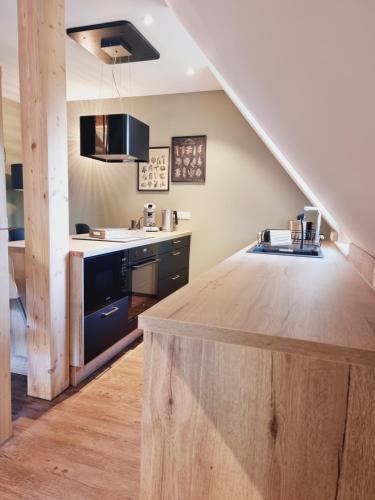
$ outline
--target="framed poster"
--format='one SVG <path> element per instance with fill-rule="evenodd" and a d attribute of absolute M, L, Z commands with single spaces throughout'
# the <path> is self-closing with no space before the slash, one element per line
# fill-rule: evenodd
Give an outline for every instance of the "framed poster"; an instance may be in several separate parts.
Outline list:
<path fill-rule="evenodd" d="M 202 135 L 199 136 L 172 137 L 172 159 L 171 176 L 172 182 L 205 183 L 206 175 L 206 146 L 207 136 Z"/>
<path fill-rule="evenodd" d="M 149 163 L 138 163 L 138 191 L 169 191 L 170 152 L 170 146 L 166 147 L 153 147 L 149 148 Z"/>

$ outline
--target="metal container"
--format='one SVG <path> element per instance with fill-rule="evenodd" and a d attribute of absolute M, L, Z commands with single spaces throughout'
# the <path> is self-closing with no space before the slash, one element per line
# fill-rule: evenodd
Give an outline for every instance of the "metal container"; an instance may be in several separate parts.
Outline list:
<path fill-rule="evenodd" d="M 163 209 L 162 212 L 162 231 L 167 231 L 171 232 L 176 230 L 177 228 L 178 220 L 177 215 L 177 211 L 176 211 L 169 209 Z"/>
<path fill-rule="evenodd" d="M 292 234 L 292 242 L 301 242 L 301 221 L 297 220 L 289 220 L 289 228 Z M 308 222 L 304 220 L 303 222 L 303 226 L 304 240 L 309 241 L 314 239 L 315 235 L 315 231 L 312 222 Z"/>
<path fill-rule="evenodd" d="M 297 220 L 289 220 L 289 229 L 293 232 L 300 232 L 301 230 L 301 221 Z M 306 221 L 303 221 L 304 229 L 305 231 L 306 229 Z"/>

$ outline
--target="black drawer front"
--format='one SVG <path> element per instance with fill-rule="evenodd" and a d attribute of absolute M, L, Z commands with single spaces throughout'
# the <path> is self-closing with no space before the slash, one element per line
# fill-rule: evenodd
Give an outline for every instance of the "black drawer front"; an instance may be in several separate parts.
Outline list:
<path fill-rule="evenodd" d="M 182 269 L 189 267 L 189 258 L 190 248 L 187 246 L 175 249 L 171 252 L 159 255 L 159 280 L 167 277 L 172 274 L 173 274 Z"/>
<path fill-rule="evenodd" d="M 168 276 L 168 277 L 160 280 L 159 282 L 158 299 L 162 299 L 166 297 L 188 283 L 188 274 L 189 272 L 187 268 L 186 268 Z"/>
<path fill-rule="evenodd" d="M 161 254 L 169 252 L 175 250 L 182 247 L 189 246 L 190 244 L 190 236 L 186 236 L 165 241 L 159 243 L 159 254 Z"/>
<path fill-rule="evenodd" d="M 126 297 L 114 302 L 110 305 L 98 310 L 84 318 L 84 360 L 85 364 L 93 359 L 120 340 L 125 336 L 128 330 L 127 326 L 128 312 L 128 297 Z"/>
<path fill-rule="evenodd" d="M 149 258 L 155 256 L 157 253 L 158 248 L 157 244 L 151 244 L 149 245 L 141 246 L 129 249 L 129 259 L 130 263 L 132 263 L 139 260 Z"/>

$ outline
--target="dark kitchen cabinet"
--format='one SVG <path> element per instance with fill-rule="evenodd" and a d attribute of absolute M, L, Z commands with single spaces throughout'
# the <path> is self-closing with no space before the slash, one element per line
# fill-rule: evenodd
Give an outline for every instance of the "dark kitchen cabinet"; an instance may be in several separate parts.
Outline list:
<path fill-rule="evenodd" d="M 182 269 L 189 268 L 189 253 L 190 249 L 187 245 L 186 247 L 180 248 L 164 254 L 159 254 L 159 279 L 165 278 L 173 274 Z"/>
<path fill-rule="evenodd" d="M 158 291 L 158 299 L 160 300 L 166 297 L 188 283 L 189 277 L 190 236 L 164 241 L 159 244 L 159 256 Z"/>
<path fill-rule="evenodd" d="M 146 306 L 150 307 L 188 283 L 189 277 L 190 236 L 176 238 L 158 243 L 153 243 L 107 254 L 86 258 L 84 264 L 84 303 L 89 302 L 91 307 L 86 307 L 83 324 L 83 348 L 77 357 L 81 366 L 85 365 L 107 350 L 137 328 L 138 315 L 142 313 Z"/>
<path fill-rule="evenodd" d="M 159 242 L 159 248 L 158 250 L 159 254 L 162 254 L 170 252 L 186 246 L 190 247 L 190 236 L 186 236 L 188 237 L 179 237 L 161 242 L 160 244 Z"/>
<path fill-rule="evenodd" d="M 128 296 L 117 301 L 84 317 L 84 363 L 86 364 L 124 337 L 127 333 L 128 329 L 127 325 L 128 319 Z"/>
<path fill-rule="evenodd" d="M 188 268 L 186 268 L 164 278 L 159 281 L 159 294 L 158 296 L 160 300 L 166 297 L 188 283 L 188 276 L 189 272 Z"/>

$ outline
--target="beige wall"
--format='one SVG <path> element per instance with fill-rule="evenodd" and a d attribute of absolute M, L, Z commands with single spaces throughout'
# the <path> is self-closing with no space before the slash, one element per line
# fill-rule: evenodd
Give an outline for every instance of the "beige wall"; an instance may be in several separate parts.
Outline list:
<path fill-rule="evenodd" d="M 4 138 L 6 154 L 7 194 L 7 201 L 8 221 L 10 226 L 23 227 L 23 192 L 11 191 L 10 174 L 10 165 L 13 163 L 22 163 L 22 143 L 21 132 L 20 109 L 19 103 L 8 99 L 3 99 Z"/>
<path fill-rule="evenodd" d="M 305 197 L 266 148 L 223 92 L 209 92 L 133 98 L 131 104 L 124 99 L 121 107 L 118 99 L 99 101 L 69 102 L 68 107 L 70 207 L 71 232 L 75 222 L 86 222 L 93 226 L 128 226 L 131 219 L 141 217 L 144 203 L 150 201 L 156 203 L 158 210 L 165 208 L 192 211 L 192 221 L 181 221 L 180 228 L 192 230 L 191 276 L 198 274 L 255 239 L 258 231 L 267 227 L 285 227 L 289 218 L 294 218 L 307 202 Z M 172 136 L 207 134 L 207 172 L 206 185 L 171 184 L 169 193 L 137 193 L 137 167 L 133 164 L 106 164 L 79 156 L 79 116 L 86 114 L 127 112 L 131 108 L 134 115 L 151 126 L 151 146 L 169 146 Z"/>
<path fill-rule="evenodd" d="M 193 231 L 192 252 L 192 276 L 209 267 L 255 239 L 257 231 L 267 227 L 282 227 L 302 209 L 307 200 L 258 138 L 223 92 L 218 91 L 190 94 L 180 94 L 135 98 L 130 101 L 124 99 L 121 106 L 118 99 L 99 101 L 68 102 L 70 210 L 71 233 L 75 222 L 87 222 L 91 225 L 127 226 L 131 218 L 142 216 L 142 205 L 147 201 L 155 202 L 159 210 L 166 208 L 192 211 L 192 221 L 181 221 L 180 228 L 188 228 Z M 137 168 L 135 164 L 110 165 L 80 157 L 79 152 L 79 115 L 88 114 L 132 111 L 135 116 L 151 125 L 151 146 L 169 146 L 173 135 L 206 134 L 208 138 L 207 147 L 207 180 L 205 185 L 171 184 L 169 193 L 137 193 Z M 19 103 L 3 98 L 4 127 L 7 170 L 7 185 L 10 189 L 10 164 L 22 162 L 20 113 Z M 23 227 L 23 193 L 7 189 L 9 225 Z"/>

